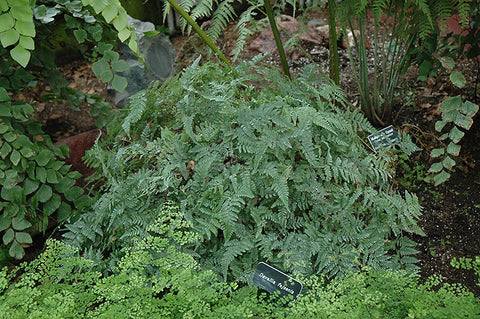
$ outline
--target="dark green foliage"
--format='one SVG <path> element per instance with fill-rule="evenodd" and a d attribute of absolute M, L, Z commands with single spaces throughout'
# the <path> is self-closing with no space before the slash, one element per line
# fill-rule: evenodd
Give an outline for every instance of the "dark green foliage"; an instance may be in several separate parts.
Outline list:
<path fill-rule="evenodd" d="M 409 65 L 409 55 L 415 43 L 419 39 L 431 45 L 432 38 L 424 40 L 436 30 L 442 27 L 447 19 L 457 10 L 463 12 L 469 8 L 469 1 L 459 1 L 397 0 L 391 1 L 379 0 L 369 1 L 345 0 L 339 6 L 339 21 L 345 34 L 350 31 L 354 40 L 354 46 L 348 48 L 352 68 L 360 93 L 360 100 L 362 109 L 368 118 L 376 124 L 384 126 L 391 121 L 391 115 L 395 105 L 395 93 L 400 77 Z M 366 30 L 369 20 L 368 11 L 373 15 L 373 33 L 370 40 L 374 59 L 373 64 L 367 59 Z M 426 60 L 423 68 L 428 70 L 430 61 Z M 359 34 L 355 34 L 354 30 L 360 30 Z M 462 23 L 466 22 L 465 14 Z M 356 51 L 354 56 L 353 47 Z M 420 73 L 424 72 L 421 68 Z"/>
<path fill-rule="evenodd" d="M 53 240 L 48 241 L 47 250 L 37 259 L 10 272 L 0 270 L 0 318 L 306 318 L 442 318 L 475 317 L 480 314 L 480 302 L 471 293 L 456 285 L 440 285 L 439 278 L 434 277 L 419 285 L 417 275 L 402 271 L 390 271 L 367 268 L 329 282 L 323 277 L 313 276 L 297 278 L 304 284 L 304 290 L 295 302 L 286 303 L 274 296 L 268 296 L 254 287 L 240 286 L 236 283 L 219 283 L 212 271 L 202 270 L 194 259 L 184 249 L 185 245 L 195 239 L 195 235 L 177 207 L 168 204 L 160 210 L 155 223 L 149 227 L 145 238 L 134 241 L 116 268 L 114 274 L 104 276 L 99 272 L 89 270 L 93 262 L 83 257 L 76 257 L 77 249 Z"/>
<path fill-rule="evenodd" d="M 22 258 L 24 254 L 23 247 L 32 244 L 32 240 L 29 230 L 45 231 L 51 219 L 61 222 L 66 220 L 72 215 L 72 206 L 82 207 L 90 201 L 83 195 L 82 189 L 74 185 L 76 179 L 81 175 L 77 172 L 69 172 L 70 167 L 59 160 L 69 154 L 66 146 L 59 148 L 54 147 L 49 137 L 42 132 L 40 124 L 29 118 L 33 112 L 32 106 L 10 101 L 5 89 L 0 88 L 0 211 L 0 231 L 3 236 L 2 243 L 8 246 L 10 255 L 18 259 Z"/>
<path fill-rule="evenodd" d="M 172 80 L 166 87 L 137 95 L 122 115 L 123 121 L 115 122 L 112 136 L 89 153 L 90 160 L 105 178 L 105 187 L 93 210 L 68 227 L 71 231 L 65 236 L 92 253 L 116 251 L 116 247 L 127 245 L 133 237 L 140 236 L 166 199 L 179 203 L 182 212 L 201 238 L 194 251 L 201 256 L 204 264 L 225 276 L 229 273 L 240 278 L 251 272 L 257 261 L 266 261 L 282 269 L 294 269 L 302 273 L 344 274 L 356 266 L 367 265 L 396 269 L 414 267 L 415 244 L 406 237 L 406 233 L 423 233 L 415 223 L 420 213 L 417 197 L 408 193 L 403 197 L 390 189 L 388 168 L 391 158 L 384 152 L 378 155 L 370 152 L 361 140 L 375 130 L 357 111 L 341 110 L 331 101 L 345 102 L 341 91 L 327 80 L 322 80 L 308 68 L 293 82 L 283 79 L 279 72 L 270 71 L 256 77 L 253 66 L 242 66 L 235 70 L 211 64 L 201 67 L 194 63 L 178 80 Z M 249 83 L 253 80 L 265 82 L 269 89 L 257 89 Z M 166 125 L 165 119 L 173 116 L 177 121 Z M 402 146 L 410 145 L 403 139 Z"/>

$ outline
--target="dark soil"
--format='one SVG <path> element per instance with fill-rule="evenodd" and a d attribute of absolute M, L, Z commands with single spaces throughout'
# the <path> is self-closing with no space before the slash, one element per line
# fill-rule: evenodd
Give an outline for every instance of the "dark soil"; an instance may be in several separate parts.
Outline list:
<path fill-rule="evenodd" d="M 416 142 L 423 150 L 414 154 L 407 168 L 399 166 L 395 176 L 396 182 L 416 193 L 423 207 L 423 215 L 419 223 L 426 234 L 425 238 L 418 236 L 413 239 L 419 243 L 418 256 L 422 280 L 433 274 L 438 274 L 444 277 L 446 282 L 462 284 L 479 296 L 478 276 L 471 270 L 460 270 L 451 266 L 450 261 L 455 257 L 466 257 L 473 258 L 480 254 L 480 121 L 478 114 L 473 126 L 466 134 L 462 141 L 462 150 L 451 178 L 443 185 L 435 187 L 422 181 L 425 172 L 431 164 L 429 158 L 430 150 L 438 146 L 438 135 L 434 128 L 434 122 L 439 119 L 438 106 L 445 97 L 460 94 L 466 99 L 478 103 L 475 83 L 479 75 L 478 66 L 474 61 L 463 60 L 456 65 L 467 77 L 467 85 L 463 90 L 454 89 L 447 75 L 441 75 L 425 83 L 416 80 L 417 73 L 414 67 L 410 68 L 404 81 L 398 90 L 400 103 L 396 110 L 392 124 L 399 130 L 404 130 L 410 133 Z M 51 103 L 37 103 L 38 118 L 45 123 L 45 129 L 55 140 L 93 128 L 94 119 L 88 116 L 88 106 L 82 106 L 80 111 L 73 111 L 65 105 L 55 105 Z M 105 85 L 95 78 L 88 62 L 76 61 L 63 67 L 62 71 L 72 84 L 85 92 L 99 94 L 105 99 L 111 101 L 111 97 Z M 179 55 L 177 62 L 177 71 L 191 63 L 200 52 L 207 52 L 196 35 L 189 37 L 180 35 L 172 38 L 172 42 Z M 340 49 L 341 85 L 345 90 L 353 104 L 358 106 L 358 91 L 353 81 L 346 50 Z M 328 45 L 303 41 L 302 45 L 309 51 L 314 59 L 325 68 L 328 64 Z M 231 26 L 217 44 L 231 57 L 231 48 L 236 39 Z M 294 49 L 289 54 L 289 63 L 294 71 L 305 63 L 302 54 L 296 54 Z M 240 59 L 249 59 L 259 53 L 248 49 L 248 44 L 245 51 L 240 54 Z M 318 18 L 327 19 L 324 12 L 311 13 L 307 15 L 306 21 Z M 264 61 L 279 66 L 278 55 L 273 54 Z M 26 99 L 33 98 L 26 92 Z M 424 169 L 418 169 L 419 165 L 424 165 Z"/>

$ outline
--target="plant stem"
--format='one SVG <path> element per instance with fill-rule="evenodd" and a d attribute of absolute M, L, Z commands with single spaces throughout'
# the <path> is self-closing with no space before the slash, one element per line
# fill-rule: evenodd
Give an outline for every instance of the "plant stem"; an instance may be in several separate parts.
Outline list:
<path fill-rule="evenodd" d="M 264 5 L 274 37 L 278 51 L 280 56 L 282 67 L 283 70 L 285 75 L 290 79 L 291 79 L 291 77 L 283 45 L 280 36 L 275 20 L 271 6 L 269 0 L 264 0 Z M 172 0 L 167 0 L 170 1 L 174 1 Z"/>
<path fill-rule="evenodd" d="M 226 63 L 227 65 L 232 66 L 230 62 L 219 48 L 215 44 L 211 39 L 189 15 L 175 0 L 167 0 L 170 4 L 192 27 L 199 35 L 210 48 L 216 53 L 220 60 Z"/>
<path fill-rule="evenodd" d="M 336 16 L 335 12 L 336 8 L 336 0 L 328 0 L 329 22 L 329 58 L 330 56 L 329 65 L 329 76 L 332 81 L 337 85 L 339 85 L 339 60 L 337 44 L 336 23 Z"/>

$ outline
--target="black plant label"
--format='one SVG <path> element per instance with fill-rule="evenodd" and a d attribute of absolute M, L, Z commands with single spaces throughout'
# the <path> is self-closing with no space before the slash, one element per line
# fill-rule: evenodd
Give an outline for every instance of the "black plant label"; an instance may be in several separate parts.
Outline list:
<path fill-rule="evenodd" d="M 390 126 L 389 126 L 384 128 L 378 132 L 370 135 L 369 134 L 368 139 L 374 150 L 377 154 L 381 148 L 385 148 L 395 144 L 400 140 L 396 131 L 391 124 Z"/>
<path fill-rule="evenodd" d="M 257 267 L 253 279 L 254 284 L 272 294 L 279 292 L 280 296 L 285 297 L 291 296 L 294 300 L 301 291 L 304 286 L 298 281 L 278 270 L 266 264 L 267 263 L 260 262 Z"/>

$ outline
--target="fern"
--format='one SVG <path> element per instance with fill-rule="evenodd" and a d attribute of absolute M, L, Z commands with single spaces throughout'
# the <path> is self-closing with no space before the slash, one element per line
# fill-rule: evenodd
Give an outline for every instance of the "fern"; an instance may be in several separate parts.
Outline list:
<path fill-rule="evenodd" d="M 267 261 L 283 269 L 295 270 L 304 273 L 322 273 L 333 276 L 367 265 L 413 268 L 407 249 L 400 255 L 390 241 L 402 238 L 410 232 L 422 234 L 416 223 L 420 210 L 416 196 L 407 193 L 403 196 L 390 192 L 390 178 L 387 170 L 391 159 L 387 153 L 372 154 L 362 141 L 374 129 L 358 112 L 345 110 L 340 103 L 344 100 L 330 82 L 320 78 L 316 83 L 307 69 L 298 81 L 285 81 L 278 71 L 258 69 L 244 76 L 239 72 L 245 65 L 233 70 L 213 64 L 192 64 L 181 77 L 170 84 L 173 90 L 159 92 L 155 89 L 148 93 L 144 111 L 139 114 L 133 103 L 129 109 L 135 116 L 119 112 L 120 124 L 130 123 L 130 137 L 111 135 L 96 145 L 91 156 L 95 166 L 103 166 L 106 178 L 104 188 L 92 211 L 67 228 L 71 231 L 65 235 L 83 248 L 105 252 L 116 251 L 141 235 L 159 212 L 158 208 L 168 199 L 177 202 L 183 215 L 198 234 L 200 240 L 190 248 L 202 258 L 202 264 L 215 270 L 224 277 L 249 273 L 259 260 Z M 152 117 L 158 105 L 175 105 L 175 121 L 166 123 L 161 117 Z M 268 89 L 254 89 L 248 84 L 258 73 L 262 81 L 267 73 Z"/>

